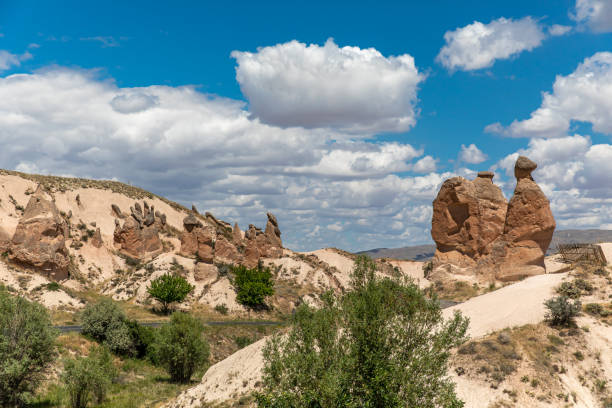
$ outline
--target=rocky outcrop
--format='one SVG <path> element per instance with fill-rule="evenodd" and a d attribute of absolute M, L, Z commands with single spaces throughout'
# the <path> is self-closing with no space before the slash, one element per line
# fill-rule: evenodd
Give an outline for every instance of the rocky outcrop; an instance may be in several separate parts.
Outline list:
<path fill-rule="evenodd" d="M 518 279 L 528 276 L 545 273 L 544 257 L 552 239 L 556 224 L 547 198 L 540 188 L 532 178 L 531 173 L 538 165 L 522 155 L 517 161 L 515 167 L 515 175 L 517 179 L 517 183 L 514 194 L 509 203 L 505 224 L 503 240 L 507 248 L 497 274 L 497 279 L 505 281 Z"/>
<path fill-rule="evenodd" d="M 203 217 L 193 211 L 183 220 L 184 228 L 180 238 L 181 242 L 180 254 L 189 257 L 196 257 L 200 263 L 221 263 L 244 264 L 250 267 L 256 266 L 261 258 L 276 258 L 281 257 L 283 253 L 281 235 L 277 220 L 272 214 L 268 212 L 268 220 L 265 232 L 251 224 L 243 236 L 237 222 L 232 229 L 230 224 L 217 219 L 207 211 Z"/>
<path fill-rule="evenodd" d="M 234 243 L 237 244 L 241 244 L 243 240 L 242 232 L 241 231 L 238 225 L 238 223 L 235 223 L 235 224 L 232 231 L 232 238 Z"/>
<path fill-rule="evenodd" d="M 90 241 L 91 243 L 94 247 L 98 248 L 102 247 L 103 243 L 103 241 L 100 228 L 98 228 L 100 227 L 96 228 L 95 232 Z"/>
<path fill-rule="evenodd" d="M 265 234 L 268 240 L 273 246 L 281 248 L 282 247 L 281 234 L 280 230 L 278 226 L 278 222 L 275 216 L 269 212 L 267 214 L 268 219 L 265 230 Z"/>
<path fill-rule="evenodd" d="M 272 213 L 267 213 L 268 219 L 265 232 L 251 224 L 250 223 L 249 228 L 245 233 L 245 264 L 250 267 L 256 266 L 260 258 L 280 258 L 283 252 L 282 242 L 280 236 L 281 235 L 276 218 Z"/>
<path fill-rule="evenodd" d="M 488 172 L 481 172 L 473 182 L 462 177 L 455 177 L 445 181 L 433 203 L 433 213 L 431 234 L 437 246 L 435 257 L 437 264 L 447 263 L 461 267 L 473 267 L 478 259 L 486 254 L 488 245 L 503 233 L 507 207 L 507 202 L 501 190 L 492 183 L 493 175 Z"/>
<path fill-rule="evenodd" d="M 134 206 L 130 208 L 130 216 L 125 221 L 122 226 L 117 218 L 114 234 L 114 242 L 116 248 L 126 255 L 140 259 L 143 259 L 156 256 L 163 251 L 162 243 L 159 237 L 159 229 L 155 214 L 155 209 L 144 202 L 144 210 L 137 201 Z"/>
<path fill-rule="evenodd" d="M 65 241 L 68 234 L 68 229 L 66 223 L 60 214 L 51 196 L 39 186 L 31 196 L 23 215 L 19 221 L 9 245 L 9 260 L 36 269 L 41 273 L 54 280 L 68 279 L 70 260 L 68 251 L 65 245 Z"/>
<path fill-rule="evenodd" d="M 436 243 L 437 250 L 434 256 L 434 268 L 447 268 L 445 270 L 479 275 L 504 281 L 517 280 L 527 276 L 544 273 L 544 256 L 552 239 L 555 223 L 548 200 L 530 174 L 537 166 L 534 162 L 521 155 L 515 165 L 515 175 L 518 181 L 513 196 L 508 203 L 499 188 L 492 183 L 493 172 L 480 172 L 475 180 L 471 181 L 460 177 L 455 177 L 444 182 L 433 204 L 434 208 L 432 220 L 432 237 Z"/>
<path fill-rule="evenodd" d="M 191 213 L 183 219 L 184 230 L 180 237 L 181 243 L 180 254 L 184 256 L 196 256 L 199 261 L 206 263 L 212 263 L 214 258 L 214 247 L 216 239 L 216 235 L 215 228 L 206 223 L 201 222 L 195 215 L 195 213 Z"/>

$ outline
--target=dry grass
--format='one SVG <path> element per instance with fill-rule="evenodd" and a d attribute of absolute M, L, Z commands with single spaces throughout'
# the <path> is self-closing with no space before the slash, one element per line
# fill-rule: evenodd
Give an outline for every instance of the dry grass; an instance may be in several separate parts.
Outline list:
<path fill-rule="evenodd" d="M 80 188 L 94 188 L 108 190 L 117 193 L 122 194 L 134 199 L 143 199 L 156 197 L 179 211 L 189 211 L 184 206 L 135 186 L 130 185 L 115 181 L 105 180 L 97 180 L 41 175 L 29 174 L 15 171 L 0 169 L 0 175 L 4 175 L 17 176 L 32 181 L 41 185 L 49 191 L 53 192 L 58 191 L 62 192 L 74 190 Z"/>
<path fill-rule="evenodd" d="M 455 301 L 456 302 L 462 302 L 479 295 L 483 290 L 476 284 L 469 285 L 469 283 L 462 281 L 449 281 L 445 282 L 441 280 L 437 280 L 429 289 L 436 294 L 439 299 Z"/>

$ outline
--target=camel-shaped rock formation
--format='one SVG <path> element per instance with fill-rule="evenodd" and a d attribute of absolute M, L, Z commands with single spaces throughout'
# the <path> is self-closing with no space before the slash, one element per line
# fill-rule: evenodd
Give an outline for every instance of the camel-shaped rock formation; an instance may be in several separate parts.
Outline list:
<path fill-rule="evenodd" d="M 555 221 L 547 198 L 530 174 L 538 165 L 526 157 L 520 156 L 516 162 L 514 171 L 517 183 L 513 196 L 508 203 L 499 188 L 491 182 L 494 174 L 490 172 L 480 172 L 475 180 L 468 180 L 462 177 L 455 177 L 445 181 L 433 203 L 433 212 L 431 233 L 437 247 L 433 262 L 434 270 L 441 269 L 451 272 L 473 274 L 489 279 L 508 281 L 518 280 L 528 276 L 545 273 L 544 257 L 550 244 L 555 227 Z"/>

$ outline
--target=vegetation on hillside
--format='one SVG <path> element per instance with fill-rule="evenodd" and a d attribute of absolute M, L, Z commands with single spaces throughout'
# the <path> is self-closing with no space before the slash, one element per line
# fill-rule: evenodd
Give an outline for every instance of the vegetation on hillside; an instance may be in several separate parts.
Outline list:
<path fill-rule="evenodd" d="M 156 359 L 167 371 L 173 381 L 183 383 L 189 382 L 194 372 L 208 361 L 210 352 L 208 343 L 203 336 L 204 329 L 202 324 L 199 320 L 188 314 L 181 312 L 175 312 L 172 316 L 170 322 L 161 327 L 156 337 L 154 347 Z"/>
<path fill-rule="evenodd" d="M 52 328 L 51 320 L 47 311 L 42 305 L 31 302 L 22 297 L 10 295 L 4 286 L 0 285 L 0 406 L 20 406 L 29 400 L 39 384 L 44 378 L 47 370 L 56 357 L 55 346 L 56 331 Z"/>
<path fill-rule="evenodd" d="M 265 308 L 265 298 L 274 294 L 274 282 L 272 278 L 272 274 L 269 267 L 264 267 L 260 264 L 255 268 L 248 268 L 242 265 L 232 266 L 232 272 L 234 276 L 233 283 L 237 293 L 236 300 L 240 303 L 250 308 L 257 309 Z"/>
<path fill-rule="evenodd" d="M 162 312 L 167 315 L 173 302 L 182 302 L 186 297 L 194 288 L 194 286 L 189 284 L 186 279 L 181 276 L 168 273 L 166 273 L 151 281 L 151 285 L 147 289 L 148 293 L 162 304 Z"/>
<path fill-rule="evenodd" d="M 437 300 L 427 298 L 415 284 L 395 278 L 376 278 L 376 264 L 367 257 L 357 257 L 352 279 L 352 291 L 340 296 L 328 291 L 322 298 L 323 305 L 319 310 L 302 303 L 296 310 L 292 327 L 286 335 L 275 335 L 266 345 L 264 352 L 265 365 L 262 391 L 256 396 L 259 407 L 321 407 L 326 406 L 361 407 L 462 407 L 462 402 L 455 396 L 454 385 L 447 376 L 447 366 L 451 349 L 464 342 L 468 321 L 457 314 L 450 321 L 444 321 Z"/>

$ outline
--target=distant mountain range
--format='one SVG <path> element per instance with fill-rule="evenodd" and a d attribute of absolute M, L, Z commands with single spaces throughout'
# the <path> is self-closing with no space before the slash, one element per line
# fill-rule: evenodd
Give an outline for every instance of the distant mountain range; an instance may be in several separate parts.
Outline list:
<path fill-rule="evenodd" d="M 556 253 L 558 244 L 573 243 L 587 243 L 612 242 L 612 230 L 587 229 L 585 230 L 570 229 L 566 230 L 558 230 L 554 233 L 552 241 L 548 251 L 548 255 Z M 411 246 L 397 248 L 380 248 L 357 252 L 357 254 L 365 254 L 375 259 L 382 258 L 391 258 L 395 259 L 423 261 L 428 260 L 433 257 L 436 247 L 432 244 Z"/>

